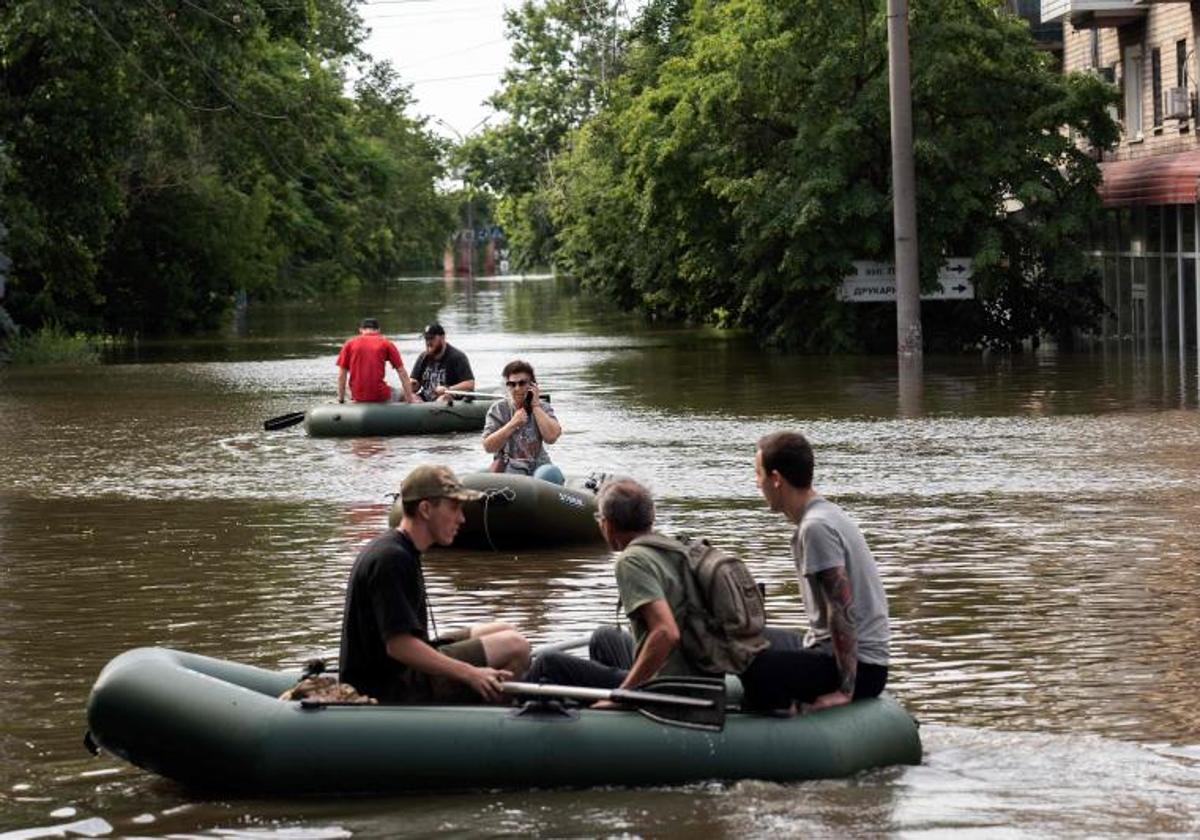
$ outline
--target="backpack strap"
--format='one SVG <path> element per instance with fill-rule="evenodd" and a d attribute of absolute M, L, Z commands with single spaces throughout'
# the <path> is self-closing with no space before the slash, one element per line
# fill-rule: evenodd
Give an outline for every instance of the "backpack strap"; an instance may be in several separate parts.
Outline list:
<path fill-rule="evenodd" d="M 687 546 L 680 541 L 657 532 L 650 532 L 641 535 L 632 540 L 627 547 L 640 545 L 687 555 L 689 550 Z"/>
<path fill-rule="evenodd" d="M 625 548 L 643 547 L 669 554 L 669 561 L 676 564 L 684 587 L 685 607 L 687 611 L 702 614 L 706 611 L 705 605 L 707 600 L 692 566 L 690 558 L 694 549 L 693 545 L 657 532 L 649 532 L 634 539 Z"/>

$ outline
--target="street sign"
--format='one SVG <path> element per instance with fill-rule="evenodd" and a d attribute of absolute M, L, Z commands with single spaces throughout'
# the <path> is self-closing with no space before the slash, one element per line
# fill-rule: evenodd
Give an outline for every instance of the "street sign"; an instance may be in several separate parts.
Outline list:
<path fill-rule="evenodd" d="M 838 294 L 839 299 L 848 302 L 894 302 L 896 298 L 896 282 L 894 265 L 888 262 L 870 261 L 853 261 L 854 273 L 845 278 Z M 968 258 L 951 258 L 939 269 L 938 280 L 940 286 L 937 290 L 921 293 L 921 300 L 974 299 L 974 287 L 972 281 L 972 260 Z"/>

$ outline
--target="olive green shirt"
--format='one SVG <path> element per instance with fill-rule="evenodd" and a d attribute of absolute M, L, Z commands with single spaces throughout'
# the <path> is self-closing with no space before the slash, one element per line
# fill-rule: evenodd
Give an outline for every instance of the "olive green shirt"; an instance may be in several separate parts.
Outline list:
<path fill-rule="evenodd" d="M 616 559 L 615 573 L 621 605 L 630 622 L 632 632 L 639 653 L 648 633 L 648 628 L 636 613 L 641 607 L 655 600 L 665 600 L 681 632 L 684 626 L 687 605 L 685 581 L 682 575 L 687 574 L 682 555 L 654 547 L 635 544 L 628 545 Z M 677 645 L 656 675 L 669 676 L 707 676 L 704 672 L 693 666 L 683 653 L 681 646 Z"/>

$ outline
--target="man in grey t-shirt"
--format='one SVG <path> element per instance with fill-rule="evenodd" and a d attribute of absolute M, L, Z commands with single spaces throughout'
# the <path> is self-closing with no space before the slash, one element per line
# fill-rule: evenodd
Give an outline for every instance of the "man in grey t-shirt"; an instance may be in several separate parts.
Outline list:
<path fill-rule="evenodd" d="M 749 706 L 762 709 L 789 709 L 798 701 L 817 709 L 840 705 L 855 699 L 877 696 L 887 683 L 890 635 L 886 597 L 874 559 L 858 526 L 836 505 L 823 498 L 812 486 L 814 459 L 810 443 L 799 433 L 779 432 L 760 438 L 755 460 L 757 485 L 771 509 L 782 513 L 797 526 L 792 539 L 792 549 L 810 625 L 801 650 L 786 650 L 777 645 L 759 655 L 742 676 Z"/>

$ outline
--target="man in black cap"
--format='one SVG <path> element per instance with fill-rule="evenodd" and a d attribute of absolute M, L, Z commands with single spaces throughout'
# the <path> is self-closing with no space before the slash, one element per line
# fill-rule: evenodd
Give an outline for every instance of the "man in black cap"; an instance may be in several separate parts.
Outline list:
<path fill-rule="evenodd" d="M 426 350 L 419 355 L 412 372 L 412 387 L 423 401 L 441 400 L 448 402 L 454 398 L 447 391 L 474 391 L 475 380 L 467 355 L 446 342 L 444 329 L 440 323 L 434 322 L 427 325 L 423 331 Z"/>
<path fill-rule="evenodd" d="M 447 466 L 426 465 L 415 468 L 400 486 L 403 515 L 400 525 L 369 542 L 354 561 L 347 590 L 340 650 L 340 680 L 383 703 L 457 704 L 501 701 L 501 683 L 525 672 L 529 665 L 530 643 L 513 626 L 499 622 L 474 625 L 439 638 L 428 605 L 420 554 L 432 545 L 450 545 L 463 521 L 462 503 L 483 495 L 464 487 Z"/>

